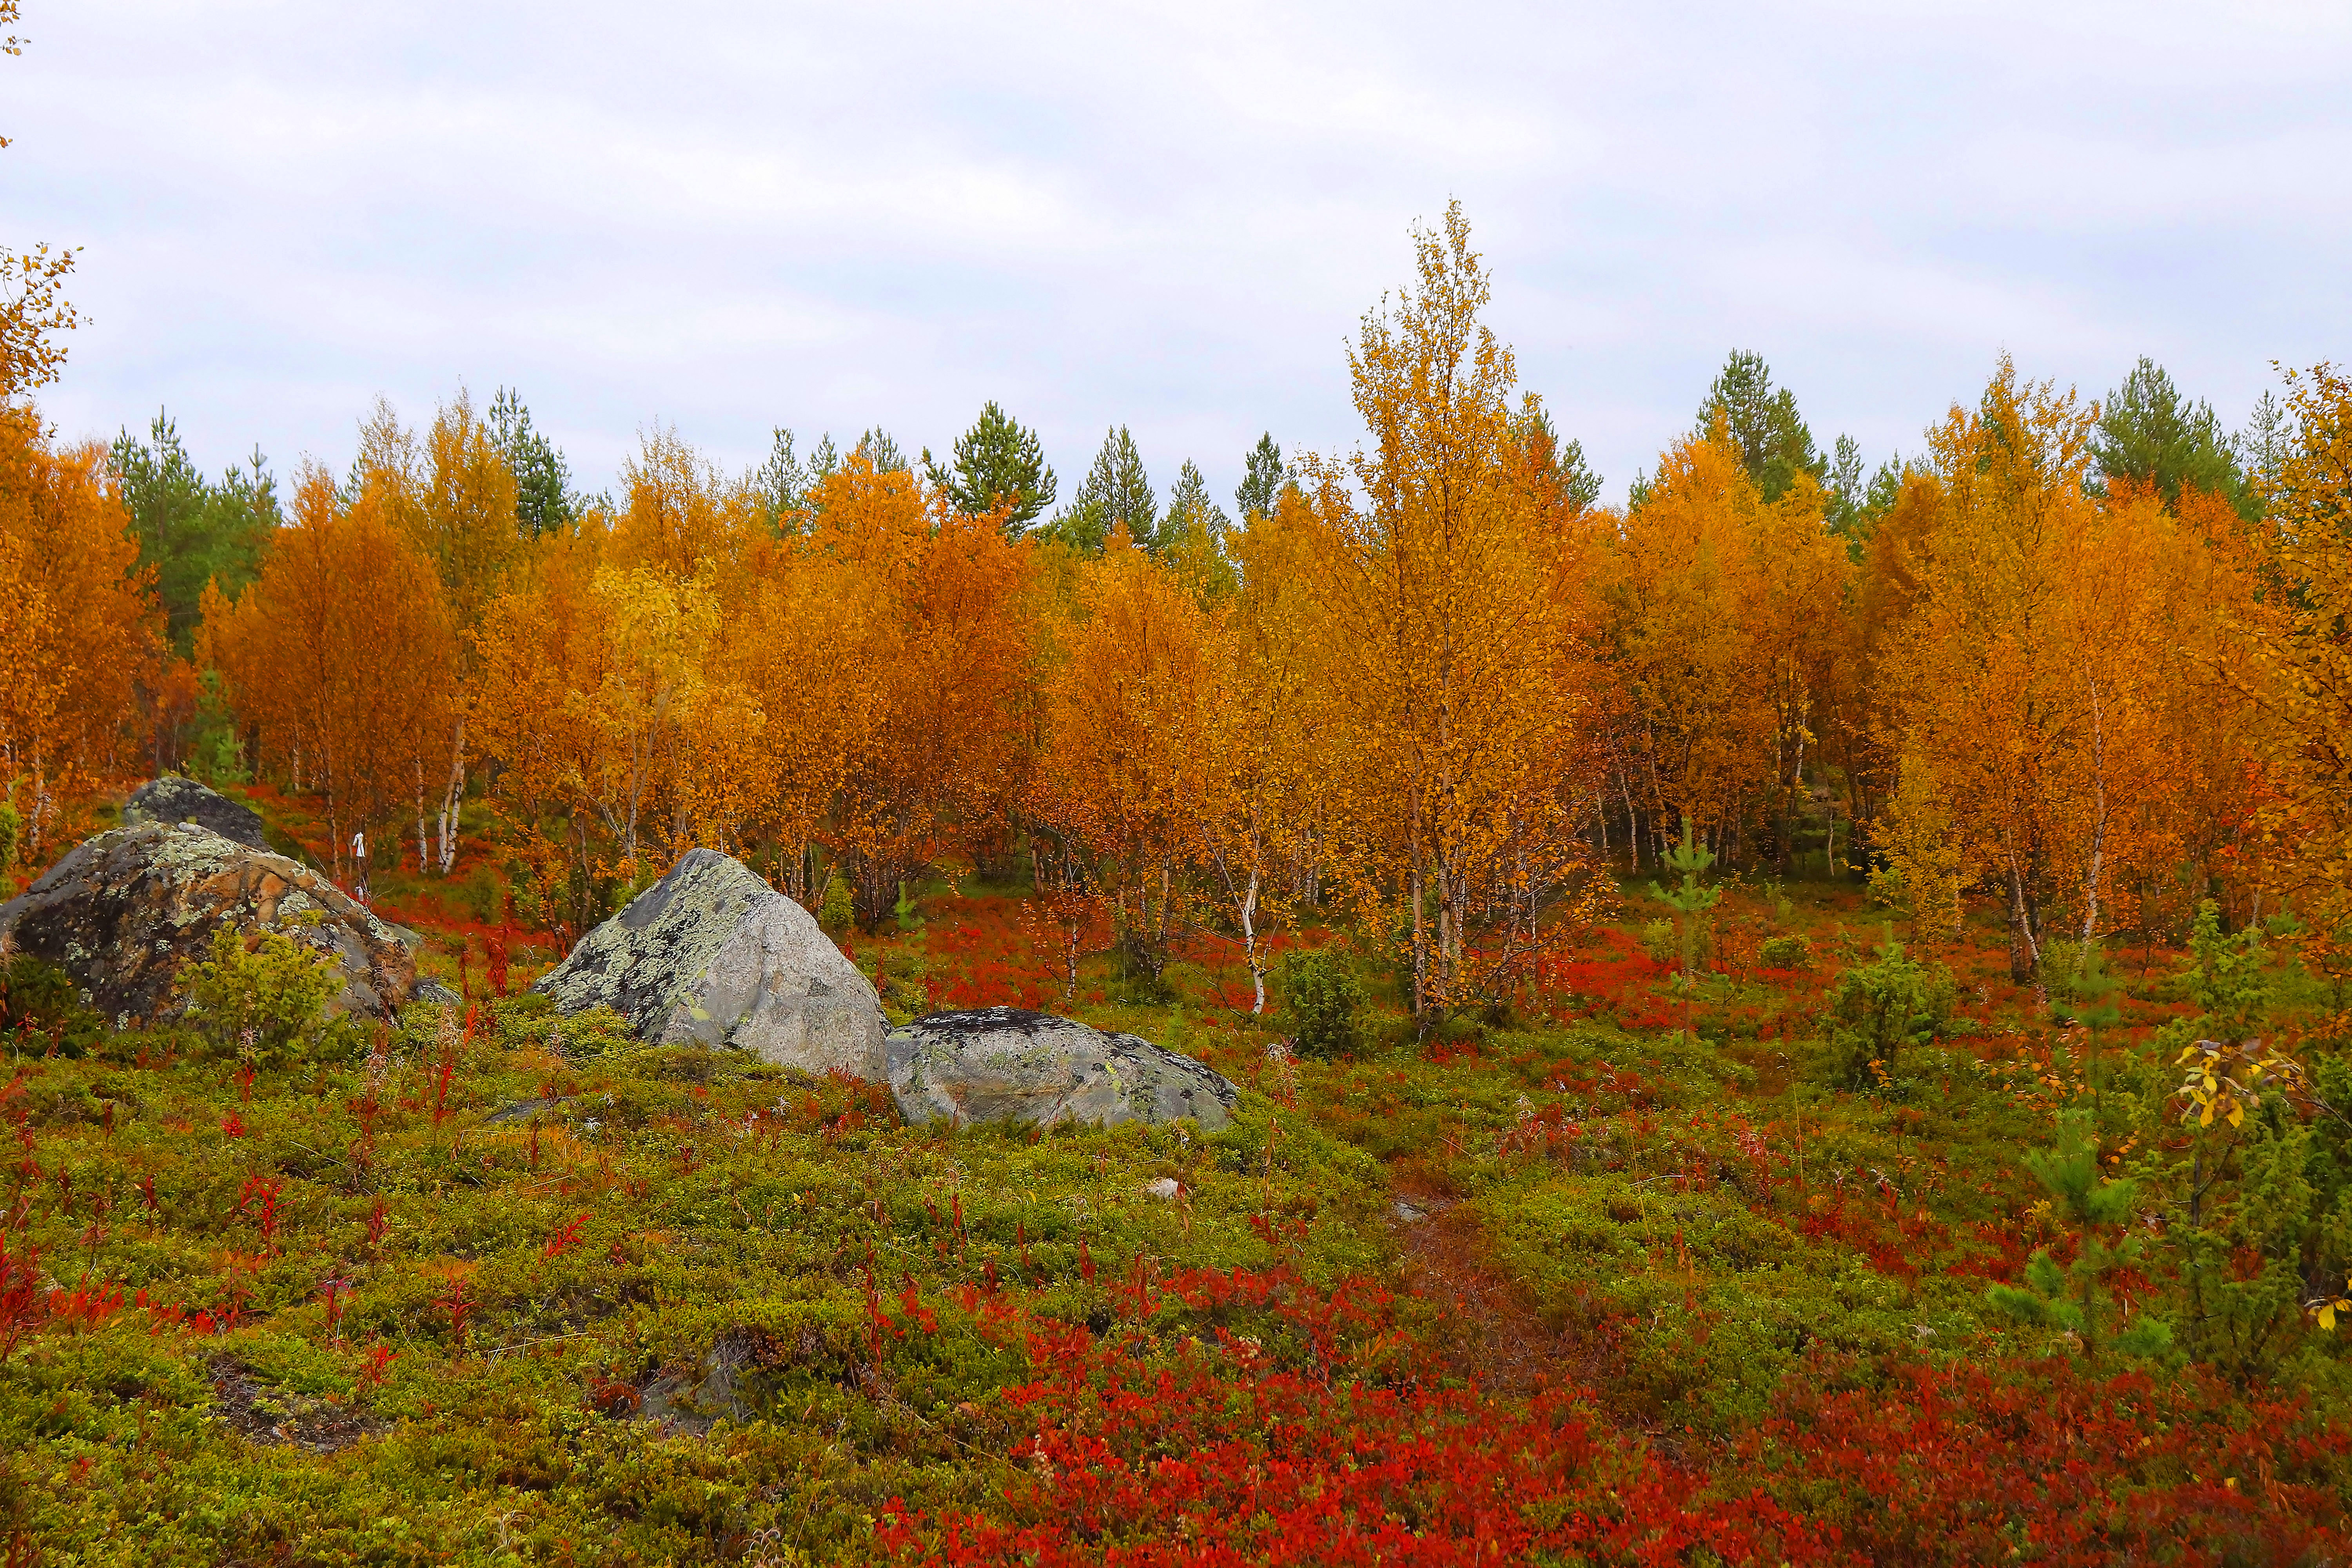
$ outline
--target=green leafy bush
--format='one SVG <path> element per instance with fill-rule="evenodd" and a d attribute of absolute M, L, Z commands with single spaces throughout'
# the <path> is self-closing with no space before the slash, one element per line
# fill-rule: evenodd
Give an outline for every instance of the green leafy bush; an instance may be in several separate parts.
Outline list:
<path fill-rule="evenodd" d="M 106 1032 L 105 1022 L 81 1002 L 79 988 L 68 975 L 38 959 L 22 953 L 10 955 L 0 965 L 0 1034 L 14 1035 L 23 1030 L 54 1040 L 60 1054 L 79 1058 Z"/>
<path fill-rule="evenodd" d="M 1809 967 L 1811 961 L 1811 948 L 1809 940 L 1802 936 L 1790 934 L 1769 938 L 1759 946 L 1759 957 L 1766 967 L 1782 970 L 1796 970 Z"/>
<path fill-rule="evenodd" d="M 327 957 L 276 931 L 264 931 L 249 952 L 234 931 L 215 931 L 208 958 L 193 965 L 186 980 L 191 1018 L 219 1046 L 257 1065 L 272 1066 L 319 1055 L 335 1032 L 322 1025 L 324 1005 L 340 988 L 339 976 Z"/>
<path fill-rule="evenodd" d="M 1360 1045 L 1359 1016 L 1367 1001 L 1366 992 L 1339 951 L 1327 947 L 1310 951 L 1294 951 L 1284 960 L 1282 975 L 1286 1006 L 1292 1022 L 1294 1047 L 1304 1055 L 1326 1058 L 1351 1055 Z"/>
<path fill-rule="evenodd" d="M 1665 919 L 1655 919 L 1643 923 L 1639 940 L 1644 952 L 1652 960 L 1661 963 L 1674 963 L 1679 957 L 1679 944 L 1674 922 Z"/>

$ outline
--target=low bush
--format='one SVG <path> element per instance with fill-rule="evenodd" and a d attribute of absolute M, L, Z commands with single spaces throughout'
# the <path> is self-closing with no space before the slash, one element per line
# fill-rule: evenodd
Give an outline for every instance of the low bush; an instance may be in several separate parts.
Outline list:
<path fill-rule="evenodd" d="M 1291 1020 L 1293 1045 L 1302 1055 L 1327 1058 L 1350 1055 L 1360 1048 L 1362 1037 L 1359 1016 L 1367 1004 L 1366 992 L 1341 952 L 1328 946 L 1318 949 L 1295 951 L 1285 958 L 1281 971 L 1285 1005 Z"/>
<path fill-rule="evenodd" d="M 277 1066 L 321 1054 L 339 1032 L 322 1024 L 323 1006 L 339 988 L 339 977 L 327 957 L 278 932 L 263 931 L 250 951 L 230 929 L 215 932 L 209 956 L 191 966 L 185 982 L 191 1020 L 218 1047 L 256 1066 Z"/>
<path fill-rule="evenodd" d="M 1890 933 L 1874 963 L 1847 971 L 1831 998 L 1823 1024 L 1830 1041 L 1832 1079 L 1842 1087 L 1862 1089 L 1883 1086 L 1892 1080 L 1901 1051 L 1932 1041 L 1951 1014 L 1955 986 L 1948 970 L 1911 958 Z"/>

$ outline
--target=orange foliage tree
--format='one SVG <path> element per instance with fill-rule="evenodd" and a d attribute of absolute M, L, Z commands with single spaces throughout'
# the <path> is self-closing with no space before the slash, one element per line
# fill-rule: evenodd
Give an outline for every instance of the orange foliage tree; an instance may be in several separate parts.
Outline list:
<path fill-rule="evenodd" d="M 2274 891 L 2293 900 L 2306 927 L 2302 942 L 2317 967 L 2339 980 L 2352 970 L 2352 378 L 2325 363 L 2289 376 L 2290 402 L 2297 416 L 2297 441 L 2278 473 L 2263 485 L 2270 540 L 2268 574 L 2282 612 L 2252 627 L 2268 682 L 2252 689 L 2275 722 L 2256 752 L 2273 789 L 2261 822 L 2271 850 L 2265 880 Z"/>
<path fill-rule="evenodd" d="M 1167 963 L 1171 938 L 1183 929 L 1193 873 L 1207 851 L 1202 816 L 1210 795 L 1211 719 L 1219 693 L 1220 626 L 1177 577 L 1133 542 L 1122 524 L 1116 526 L 1102 554 L 1081 566 L 1075 601 L 1056 632 L 1055 667 L 1045 686 L 1043 748 L 1031 795 L 1029 819 L 1055 853 L 1082 868 L 1087 887 L 1108 906 L 1122 965 L 1131 976 L 1157 984 Z"/>
<path fill-rule="evenodd" d="M 1335 641 L 1319 661 L 1336 720 L 1317 762 L 1333 781 L 1335 840 L 1327 848 L 1372 940 L 1409 964 L 1416 1014 L 1424 1031 L 1448 1011 L 1507 988 L 1575 920 L 1543 916 L 1565 891 L 1573 915 L 1599 892 L 1576 819 L 1594 794 L 1582 722 L 1591 675 L 1562 538 L 1535 513 L 1507 403 L 1514 376 L 1512 357 L 1478 319 L 1491 291 L 1456 203 L 1442 232 L 1417 235 L 1419 282 L 1392 310 L 1368 314 L 1350 358 L 1357 407 L 1372 438 L 1345 467 L 1310 460 L 1317 540 L 1309 570 Z"/>
<path fill-rule="evenodd" d="M 1031 546 L 1005 539 L 1001 515 L 966 516 L 936 491 L 926 498 L 910 473 L 877 471 L 861 451 L 820 487 L 814 498 L 815 523 L 804 548 L 844 570 L 847 586 L 870 611 L 863 637 L 847 650 L 871 679 L 871 721 L 849 750 L 830 833 L 861 919 L 873 923 L 895 905 L 902 879 L 946 857 L 968 858 L 1000 831 L 1024 786 L 1034 745 L 1036 687 L 1034 616 L 1026 604 L 1035 574 Z"/>
<path fill-rule="evenodd" d="M 254 735 L 257 765 L 275 765 L 292 788 L 317 790 L 326 809 L 334 871 L 344 874 L 352 833 L 385 826 L 414 811 L 419 825 L 420 870 L 425 858 L 422 825 L 425 794 L 440 775 L 459 701 L 456 634 L 439 576 L 396 521 L 399 493 L 383 477 L 363 474 L 361 495 L 347 503 L 327 470 L 310 466 L 299 476 L 291 515 L 258 579 L 232 603 L 213 585 L 205 597 L 198 660 L 221 669 L 238 712 Z"/>
<path fill-rule="evenodd" d="M 2184 522 L 2148 494 L 2120 486 L 2104 500 L 2084 487 L 2095 411 L 2044 384 L 2022 384 L 2005 360 L 1975 410 L 1957 407 L 1930 435 L 1938 504 L 1922 536 L 1919 593 L 1886 659 L 1897 783 L 1885 827 L 1897 871 L 1915 883 L 1937 877 L 1949 895 L 1971 881 L 1993 890 L 2008 918 L 2012 977 L 2032 979 L 2058 919 L 2085 942 L 2112 922 L 2116 879 L 2139 883 L 2179 861 L 2193 821 L 2212 812 L 2228 779 L 2188 776 L 2175 759 L 2195 755 L 2199 736 L 2242 707 L 2230 699 L 2226 672 L 2242 659 L 2230 613 L 2246 602 L 2236 539 L 2203 514 Z"/>
<path fill-rule="evenodd" d="M 152 689 L 162 663 L 162 614 L 126 513 L 107 484 L 104 449 L 92 444 L 60 449 L 45 434 L 34 412 L 0 409 L 0 798 L 19 823 L 11 847 L 24 864 L 37 865 L 73 831 L 82 810 L 99 791 L 144 766 L 138 723 L 142 691 Z"/>

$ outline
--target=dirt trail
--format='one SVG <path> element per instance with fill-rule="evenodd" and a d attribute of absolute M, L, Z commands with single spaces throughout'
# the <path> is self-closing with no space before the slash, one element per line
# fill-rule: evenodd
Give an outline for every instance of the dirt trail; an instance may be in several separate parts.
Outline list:
<path fill-rule="evenodd" d="M 1393 1222 L 1404 1257 L 1403 1279 L 1408 1289 L 1433 1310 L 1424 1329 L 1429 1347 L 1448 1374 L 1469 1379 L 1499 1394 L 1524 1395 L 1563 1383 L 1592 1387 L 1608 1374 L 1607 1351 L 1588 1333 L 1549 1326 L 1529 1294 L 1487 1263 L 1485 1238 L 1470 1207 L 1433 1192 L 1402 1184 L 1395 1191 L 1400 1208 Z"/>

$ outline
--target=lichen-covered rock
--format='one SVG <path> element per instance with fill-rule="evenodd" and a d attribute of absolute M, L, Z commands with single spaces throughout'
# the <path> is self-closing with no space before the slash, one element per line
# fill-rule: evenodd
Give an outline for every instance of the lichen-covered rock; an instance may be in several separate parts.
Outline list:
<path fill-rule="evenodd" d="M 1205 1131 L 1224 1127 L 1239 1095 L 1234 1083 L 1202 1064 L 1130 1035 L 1102 1032 L 1070 1019 L 1005 1007 L 930 1015 L 888 1034 L 889 1082 L 901 1114 L 910 1122 L 932 1121 L 1109 1124 L 1132 1120 L 1163 1122 L 1192 1117 Z"/>
<path fill-rule="evenodd" d="M 193 822 L 235 842 L 257 849 L 268 849 L 261 816 L 241 803 L 227 798 L 194 780 L 180 775 L 163 774 L 143 785 L 131 795 L 122 812 L 123 825 Z"/>
<path fill-rule="evenodd" d="M 743 1048 L 776 1063 L 816 1073 L 837 1070 L 870 1082 L 883 1081 L 885 1023 L 873 987 L 797 902 L 777 892 L 742 863 L 709 849 L 696 849 L 617 915 L 592 931 L 560 964 L 533 986 L 568 1014 L 606 1005 L 626 1019 L 636 1037 L 650 1043 L 701 1042 Z"/>
<path fill-rule="evenodd" d="M 420 994 L 412 956 L 391 928 L 316 871 L 190 823 L 148 822 L 103 833 L 77 847 L 18 898 L 0 907 L 0 942 L 56 966 L 79 984 L 86 1003 L 124 1027 L 175 1019 L 185 1007 L 178 990 L 182 965 L 208 955 L 215 931 L 231 929 L 251 947 L 264 931 L 275 931 L 331 958 L 344 982 L 328 1011 L 381 1019 Z"/>

